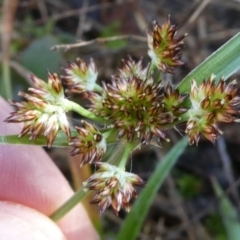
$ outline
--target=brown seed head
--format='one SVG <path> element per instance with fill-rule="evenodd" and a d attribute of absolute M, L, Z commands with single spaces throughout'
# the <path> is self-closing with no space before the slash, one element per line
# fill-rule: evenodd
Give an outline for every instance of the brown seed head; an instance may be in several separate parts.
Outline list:
<path fill-rule="evenodd" d="M 190 144 L 198 143 L 201 133 L 209 140 L 214 143 L 217 138 L 219 134 L 222 134 L 221 130 L 218 128 L 217 123 L 221 122 L 224 123 L 230 123 L 239 121 L 239 116 L 240 112 L 235 108 L 240 104 L 239 92 L 239 88 L 235 86 L 235 81 L 228 84 L 223 80 L 225 79 L 220 79 L 218 83 L 216 83 L 214 74 L 209 79 L 205 81 L 198 87 L 195 80 L 192 80 L 190 98 L 192 105 L 191 109 L 189 111 L 189 119 L 187 123 L 186 132 L 189 137 Z"/>
<path fill-rule="evenodd" d="M 186 99 L 187 95 L 188 94 L 180 94 L 178 89 L 176 88 L 175 90 L 173 87 L 169 82 L 164 90 L 164 96 L 162 102 L 163 106 L 166 110 L 167 111 L 172 112 L 175 116 L 179 116 L 187 111 L 187 109 L 181 106 L 182 102 Z"/>
<path fill-rule="evenodd" d="M 128 60 L 122 60 L 122 67 L 123 68 L 119 69 L 120 75 L 119 77 L 121 78 L 130 79 L 133 77 L 136 77 L 142 79 L 146 79 L 148 67 L 144 68 L 143 69 L 142 63 L 142 59 L 136 63 L 130 56 Z"/>
<path fill-rule="evenodd" d="M 26 101 L 19 102 L 13 101 L 10 103 L 18 109 L 16 111 L 11 113 L 9 117 L 4 121 L 9 122 L 24 122 L 24 126 L 19 136 L 20 137 L 28 133 L 30 134 L 30 139 L 34 139 L 42 134 L 47 137 L 47 144 L 49 148 L 51 146 L 59 130 L 63 130 L 69 139 L 70 136 L 69 124 L 63 107 L 65 99 L 64 94 L 63 88 L 57 74 L 50 74 L 49 72 L 48 77 L 48 84 L 35 76 L 31 76 L 35 88 L 29 88 L 30 94 L 19 92 L 19 95 L 26 99 Z"/>
<path fill-rule="evenodd" d="M 151 77 L 145 80 L 135 77 L 130 78 L 119 78 L 113 79 L 111 83 L 107 84 L 103 84 L 103 92 L 102 96 L 95 94 L 91 94 L 90 100 L 92 101 L 91 109 L 95 114 L 105 118 L 111 123 L 110 126 L 118 129 L 117 139 L 124 137 L 130 142 L 136 139 L 141 143 L 149 144 L 153 136 L 160 138 L 167 139 L 165 134 L 162 130 L 164 125 L 172 122 L 178 118 L 173 115 L 173 113 L 165 109 L 161 103 L 163 98 L 163 97 L 160 93 L 163 88 L 160 83 L 155 83 Z"/>
<path fill-rule="evenodd" d="M 153 33 L 147 33 L 149 50 L 148 53 L 151 58 L 153 62 L 158 68 L 164 72 L 172 73 L 174 72 L 174 68 L 184 64 L 181 60 L 181 50 L 183 49 L 184 45 L 183 39 L 186 37 L 186 34 L 181 36 L 176 37 L 177 30 L 175 25 L 171 25 L 170 16 L 168 16 L 168 19 L 160 26 L 157 22 L 153 21 Z"/>
<path fill-rule="evenodd" d="M 137 193 L 133 186 L 134 185 L 140 185 L 138 186 L 145 185 L 143 181 L 138 175 L 131 173 L 126 172 L 122 170 L 115 166 L 111 165 L 107 163 L 101 163 L 99 162 L 95 164 L 99 167 L 99 171 L 94 174 L 84 182 L 84 186 L 86 190 L 95 190 L 96 194 L 91 202 L 99 205 L 100 209 L 100 213 L 102 213 L 111 205 L 117 216 L 121 208 L 123 208 L 127 211 L 131 210 L 129 202 L 132 197 L 137 197 Z"/>
<path fill-rule="evenodd" d="M 77 130 L 79 135 L 73 138 L 69 144 L 73 146 L 73 150 L 71 151 L 71 155 L 74 156 L 78 154 L 80 154 L 81 158 L 81 166 L 82 166 L 87 163 L 91 163 L 101 161 L 102 157 L 106 150 L 106 141 L 105 139 L 97 129 L 97 128 L 87 122 L 82 120 L 83 127 L 76 127 Z"/>
<path fill-rule="evenodd" d="M 98 73 L 94 62 L 91 58 L 90 61 L 89 65 L 88 65 L 83 61 L 79 58 L 78 58 L 76 63 L 70 62 L 68 68 L 64 68 L 64 71 L 66 75 L 62 76 L 64 78 L 64 82 L 67 86 L 67 91 L 70 92 L 80 93 L 86 91 L 92 91 L 94 88 L 97 78 Z"/>

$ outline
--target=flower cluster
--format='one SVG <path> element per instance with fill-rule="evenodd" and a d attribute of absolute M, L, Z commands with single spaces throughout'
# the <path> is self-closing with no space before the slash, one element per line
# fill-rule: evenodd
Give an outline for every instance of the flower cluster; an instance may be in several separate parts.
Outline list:
<path fill-rule="evenodd" d="M 180 106 L 186 96 L 179 94 L 178 90 L 173 90 L 172 86 L 168 85 L 166 90 L 160 82 L 155 83 L 152 77 L 145 78 L 144 76 L 145 69 L 141 66 L 141 62 L 135 63 L 131 60 L 125 62 L 125 64 L 121 72 L 122 77 L 113 77 L 112 81 L 107 84 L 103 83 L 103 91 L 101 96 L 95 93 L 90 94 L 91 105 L 91 109 L 95 114 L 104 118 L 110 121 L 110 127 L 118 129 L 117 139 L 121 139 L 124 135 L 129 142 L 138 139 L 140 143 L 149 144 L 153 136 L 160 138 L 167 139 L 166 135 L 163 130 L 165 126 L 179 119 L 178 114 L 186 110 Z M 128 78 L 128 73 L 132 72 L 139 73 Z M 144 78 L 140 78 L 142 75 Z"/>
<path fill-rule="evenodd" d="M 232 81 L 232 82 L 228 84 L 222 78 L 218 83 L 214 80 L 215 76 L 213 74 L 209 79 L 205 81 L 198 87 L 195 80 L 192 80 L 190 97 L 191 103 L 191 108 L 188 113 L 189 114 L 189 118 L 187 123 L 186 132 L 188 135 L 190 144 L 198 143 L 201 133 L 209 140 L 214 143 L 217 138 L 219 134 L 222 134 L 222 132 L 218 127 L 217 123 L 231 123 L 239 121 L 240 111 L 235 108 L 240 104 L 239 89 L 238 87 L 235 87 L 236 81 Z"/>
<path fill-rule="evenodd" d="M 153 63 L 163 72 L 173 73 L 175 67 L 183 65 L 183 63 L 181 60 L 181 50 L 183 49 L 184 45 L 183 39 L 186 37 L 186 34 L 177 37 L 176 34 L 177 30 L 175 25 L 171 25 L 170 16 L 169 16 L 165 23 L 160 26 L 155 20 L 153 23 L 153 33 L 147 33 L 148 41 L 148 45 L 149 49 L 148 54 L 151 58 Z"/>
<path fill-rule="evenodd" d="M 34 139 L 42 134 L 47 137 L 47 144 L 49 148 L 56 137 L 58 131 L 62 129 L 69 139 L 70 135 L 69 124 L 66 115 L 66 110 L 64 107 L 66 104 L 66 99 L 65 99 L 62 85 L 56 73 L 52 75 L 49 72 L 48 77 L 48 84 L 35 76 L 31 76 L 31 79 L 35 87 L 36 88 L 29 88 L 29 91 L 31 94 L 21 92 L 18 94 L 27 100 L 27 101 L 18 102 L 14 101 L 11 102 L 13 106 L 17 107 L 17 111 L 11 113 L 9 117 L 4 121 L 17 123 L 20 122 L 24 122 L 24 126 L 19 136 L 22 136 L 28 133 L 30 134 L 30 139 Z"/>
<path fill-rule="evenodd" d="M 199 84 L 192 79 L 190 92 L 183 91 L 159 78 L 161 72 L 166 73 L 173 73 L 175 68 L 183 64 L 181 60 L 181 51 L 184 46 L 184 39 L 187 35 L 176 36 L 176 26 L 170 24 L 170 17 L 161 27 L 157 22 L 153 22 L 153 33 L 147 33 L 150 63 L 144 64 L 143 58 L 135 62 L 131 57 L 126 60 L 122 60 L 122 66 L 109 82 L 103 82 L 101 87 L 96 83 L 98 74 L 95 64 L 91 58 L 88 65 L 82 60 L 78 58 L 75 63 L 70 62 L 68 67 L 64 68 L 63 82 L 66 87 L 66 92 L 79 94 L 90 102 L 87 109 L 65 98 L 63 85 L 56 74 L 48 74 L 48 83 L 32 75 L 31 77 L 34 87 L 29 88 L 29 93 L 18 93 L 26 100 L 20 102 L 12 101 L 12 105 L 18 108 L 4 121 L 9 122 L 23 122 L 24 126 L 19 136 L 30 134 L 30 139 L 34 139 L 41 135 L 47 137 L 47 146 L 51 146 L 59 131 L 63 131 L 67 137 L 69 143 L 72 147 L 71 156 L 80 155 L 81 161 L 80 167 L 86 164 L 94 164 L 99 167 L 98 171 L 88 178 L 84 184 L 84 189 L 97 191 L 92 203 L 99 204 L 101 214 L 111 205 L 117 215 L 122 208 L 129 212 L 130 206 L 130 199 L 137 196 L 134 185 L 143 185 L 143 181 L 138 175 L 124 171 L 129 154 L 138 146 L 154 143 L 158 144 L 161 139 L 169 140 L 165 130 L 174 127 L 179 123 L 186 123 L 186 134 L 188 135 L 190 144 L 198 144 L 201 134 L 213 143 L 222 132 L 219 128 L 218 123 L 228 123 L 239 122 L 240 111 L 237 109 L 240 102 L 239 87 L 235 86 L 235 81 L 228 84 L 221 78 L 218 82 L 213 75 L 208 79 Z M 116 141 L 123 141 L 126 147 L 122 156 L 110 162 L 102 162 L 107 149 L 107 145 Z M 66 115 L 68 111 L 74 111 L 84 117 L 98 123 L 94 125 L 87 120 L 81 120 L 81 126 L 76 126 L 76 131 L 72 131 Z"/>
<path fill-rule="evenodd" d="M 131 173 L 126 172 L 115 166 L 113 166 L 107 163 L 95 163 L 100 169 L 84 182 L 84 188 L 87 190 L 93 190 L 97 191 L 97 193 L 92 201 L 92 203 L 98 204 L 100 208 L 100 213 L 102 213 L 111 205 L 117 215 L 121 208 L 124 208 L 128 212 L 130 208 L 129 202 L 132 197 L 136 197 L 137 193 L 133 187 L 133 185 L 140 185 L 138 186 L 145 185 L 143 181 L 138 175 Z"/>
<path fill-rule="evenodd" d="M 77 58 L 77 63 L 71 62 L 69 62 L 69 66 L 68 68 L 64 68 L 65 75 L 61 77 L 64 79 L 64 83 L 67 85 L 67 91 L 69 92 L 76 93 L 80 93 L 86 91 L 90 91 L 94 90 L 95 83 L 96 83 L 98 73 L 94 62 L 92 58 L 90 61 L 89 65 L 88 65 L 83 61 L 79 58 Z"/>
<path fill-rule="evenodd" d="M 129 58 L 127 61 L 123 59 L 122 62 L 122 68 L 119 69 L 120 74 L 119 77 L 119 78 L 128 79 L 134 77 L 142 79 L 146 79 L 147 75 L 148 67 L 143 68 L 142 63 L 142 58 L 141 60 L 137 62 L 135 61 L 130 57 Z"/>
<path fill-rule="evenodd" d="M 83 127 L 75 127 L 77 130 L 78 134 L 79 135 L 71 139 L 70 145 L 74 147 L 72 151 L 71 150 L 71 155 L 74 156 L 78 154 L 80 154 L 82 158 L 81 162 L 81 166 L 82 166 L 87 163 L 91 163 L 100 161 L 106 150 L 106 140 L 98 130 L 98 129 L 91 124 L 87 122 L 82 120 Z"/>

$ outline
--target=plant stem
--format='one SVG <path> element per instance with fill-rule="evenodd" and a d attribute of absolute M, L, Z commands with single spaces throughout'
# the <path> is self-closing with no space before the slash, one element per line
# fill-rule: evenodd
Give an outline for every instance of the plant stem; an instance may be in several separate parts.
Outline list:
<path fill-rule="evenodd" d="M 82 189 L 84 188 L 80 188 L 73 196 L 60 207 L 53 213 L 50 216 L 51 219 L 55 222 L 59 221 L 62 217 L 63 217 L 78 204 L 86 197 L 89 192 L 89 191 L 86 192 Z"/>
<path fill-rule="evenodd" d="M 82 116 L 86 117 L 86 118 L 94 120 L 102 123 L 107 121 L 100 117 L 97 117 L 95 114 L 88 110 L 82 107 L 78 104 L 72 101 L 65 99 L 66 101 L 66 107 L 67 111 L 72 111 L 76 112 Z"/>
<path fill-rule="evenodd" d="M 1 93 L 2 97 L 4 97 L 6 99 L 10 99 L 12 98 L 11 85 L 10 70 L 8 62 L 3 61 L 2 68 L 2 82 L 1 86 L 0 90 L 1 88 Z"/>
<path fill-rule="evenodd" d="M 143 189 L 138 198 L 131 209 L 130 213 L 128 215 L 125 219 L 118 234 L 114 239 L 120 240 L 125 239 L 129 240 L 133 240 L 137 239 L 137 235 L 141 228 L 148 211 L 159 189 L 162 185 L 166 178 L 169 174 L 179 157 L 183 152 L 188 144 L 188 139 L 185 137 L 176 144 L 168 153 L 158 164 L 155 169 L 148 181 L 146 188 Z"/>
<path fill-rule="evenodd" d="M 129 155 L 134 149 L 136 146 L 136 142 L 135 144 L 133 143 L 128 143 L 126 147 L 120 162 L 118 166 L 121 169 L 125 170 L 125 166 L 126 166 Z"/>
<path fill-rule="evenodd" d="M 9 65 L 10 57 L 10 48 L 12 32 L 14 25 L 15 20 L 15 16 L 18 4 L 18 0 L 11 0 L 13 1 L 3 0 L 5 1 L 1 1 L 2 5 L 1 12 L 1 43 L 2 65 L 2 81 L 0 84 L 0 94 L 6 99 L 11 99 L 12 97 L 11 77 L 10 76 L 11 72 L 10 71 L 10 63 Z"/>
<path fill-rule="evenodd" d="M 147 73 L 147 77 L 145 78 L 149 78 L 154 71 L 156 67 L 154 63 L 153 62 L 152 60 L 151 62 L 148 69 Z"/>
<path fill-rule="evenodd" d="M 30 139 L 30 135 L 26 134 L 28 135 L 22 136 L 20 139 L 18 135 L 0 135 L 0 145 L 3 144 L 7 144 L 26 145 L 30 145 L 47 146 L 47 144 L 46 137 L 42 136 L 39 136 L 38 138 L 31 140 Z M 67 138 L 66 135 L 61 132 L 60 131 L 57 135 L 57 136 L 53 143 L 52 147 L 63 147 L 65 148 L 69 146 L 69 143 Z M 76 135 L 76 131 L 73 131 L 74 134 L 72 135 Z"/>
<path fill-rule="evenodd" d="M 101 93 L 102 93 L 102 87 L 100 85 L 96 84 L 95 83 L 94 90 L 95 91 Z"/>
<path fill-rule="evenodd" d="M 154 78 L 154 82 L 157 83 L 155 82 L 159 82 L 162 80 L 160 79 L 162 75 L 162 71 L 158 70 L 155 75 Z"/>

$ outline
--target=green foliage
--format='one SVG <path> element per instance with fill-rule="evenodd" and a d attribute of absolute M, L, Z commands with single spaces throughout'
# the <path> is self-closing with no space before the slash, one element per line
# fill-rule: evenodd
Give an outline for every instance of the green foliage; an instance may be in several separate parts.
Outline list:
<path fill-rule="evenodd" d="M 217 212 L 213 212 L 212 214 L 205 219 L 204 224 L 206 227 L 209 233 L 213 236 L 215 240 L 227 240 L 227 238 L 223 223 L 220 214 Z"/>
<path fill-rule="evenodd" d="M 54 29 L 55 22 L 50 20 L 45 23 L 45 24 L 37 26 L 36 25 L 34 22 L 34 21 L 31 16 L 27 16 L 23 22 L 24 28 L 20 29 L 21 33 L 25 36 L 27 36 L 35 39 L 36 38 L 40 38 L 45 35 L 51 34 L 53 31 L 53 27 Z"/>
<path fill-rule="evenodd" d="M 100 35 L 100 37 L 104 38 L 109 37 L 115 36 L 120 34 L 120 30 L 119 29 L 121 25 L 122 24 L 118 21 L 114 21 L 103 29 Z M 126 40 L 118 40 L 114 41 L 111 41 L 106 43 L 106 46 L 110 49 L 117 49 L 122 48 L 126 46 L 127 42 Z"/>
<path fill-rule="evenodd" d="M 199 195 L 199 190 L 201 186 L 201 179 L 193 175 L 188 174 L 184 173 L 177 181 L 177 185 L 180 193 L 184 198 L 191 199 Z"/>
<path fill-rule="evenodd" d="M 240 232 L 240 223 L 238 217 L 238 213 L 237 211 L 231 202 L 224 193 L 219 184 L 215 178 L 211 178 L 214 191 L 219 201 L 219 205 L 223 224 L 224 224 L 227 235 L 227 239 L 230 240 L 239 240 Z"/>
<path fill-rule="evenodd" d="M 190 83 L 192 79 L 195 79 L 198 84 L 199 84 L 205 79 L 209 78 L 212 74 L 216 74 L 216 79 L 219 80 L 223 77 L 228 78 L 240 68 L 240 33 L 232 38 L 209 57 L 193 70 L 182 80 L 178 86 L 179 92 L 189 92 L 190 88 Z"/>
<path fill-rule="evenodd" d="M 58 44 L 58 40 L 55 37 L 51 36 L 45 36 L 33 41 L 21 54 L 20 56 L 20 60 L 21 64 L 31 71 L 38 77 L 44 79 L 48 78 L 47 77 L 47 70 L 51 72 L 58 72 L 60 67 L 63 60 L 60 52 L 56 51 L 49 52 L 49 49 L 54 45 Z"/>
<path fill-rule="evenodd" d="M 29 139 L 29 135 L 21 136 L 23 137 L 19 138 L 18 135 L 13 135 L 1 136 L 0 134 L 0 145 L 3 144 L 8 144 L 27 145 L 34 145 L 43 146 L 47 146 L 47 144 L 46 137 L 42 136 L 40 136 L 36 139 L 32 140 Z M 65 147 L 69 146 L 68 140 L 66 136 L 63 132 L 59 132 L 53 144 L 53 146 L 58 147 Z"/>

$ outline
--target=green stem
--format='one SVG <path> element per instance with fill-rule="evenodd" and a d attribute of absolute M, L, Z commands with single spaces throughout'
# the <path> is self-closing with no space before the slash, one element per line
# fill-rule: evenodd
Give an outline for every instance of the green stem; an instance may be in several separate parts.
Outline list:
<path fill-rule="evenodd" d="M 148 69 L 147 74 L 147 78 L 149 78 L 154 71 L 156 67 L 154 63 L 153 62 L 152 60 L 151 62 Z"/>
<path fill-rule="evenodd" d="M 105 122 L 107 122 L 102 118 L 95 115 L 95 114 L 88 110 L 82 107 L 78 104 L 72 101 L 65 99 L 66 101 L 66 110 L 68 111 L 72 111 L 76 112 L 82 116 L 83 116 L 89 119 L 97 121 L 102 123 Z"/>
<path fill-rule="evenodd" d="M 51 219 L 55 222 L 59 221 L 63 216 L 64 216 L 78 204 L 88 195 L 89 191 L 86 192 L 82 189 L 84 188 L 80 188 L 71 198 L 60 207 L 53 213 L 50 216 Z"/>
<path fill-rule="evenodd" d="M 182 154 L 188 143 L 188 139 L 185 137 L 176 144 L 160 162 L 156 166 L 152 174 L 147 183 L 147 186 L 143 189 L 138 198 L 132 207 L 130 212 L 124 221 L 118 234 L 115 238 L 117 240 L 127 239 L 128 240 L 135 240 L 142 227 L 142 225 L 148 212 L 151 205 L 164 181 L 169 174 L 181 154 Z"/>
<path fill-rule="evenodd" d="M 154 77 L 154 82 L 157 83 L 155 82 L 160 82 L 161 81 L 160 77 L 161 79 L 162 73 L 159 69 L 157 72 L 156 70 L 156 73 Z"/>
<path fill-rule="evenodd" d="M 26 145 L 34 145 L 43 146 L 47 146 L 46 136 L 39 136 L 38 138 L 31 140 L 30 139 L 30 135 L 26 135 L 19 138 L 18 135 L 0 135 L 0 145 L 3 144 L 7 144 Z M 58 134 L 52 145 L 52 147 L 69 147 L 69 143 L 67 138 L 65 134 L 59 133 Z"/>
<path fill-rule="evenodd" d="M 101 93 L 102 93 L 102 87 L 100 85 L 96 84 L 95 83 L 94 90 L 95 91 Z"/>
<path fill-rule="evenodd" d="M 2 66 L 2 83 L 0 87 L 0 90 L 1 96 L 5 98 L 6 99 L 11 99 L 12 97 L 11 85 L 10 70 L 8 62 L 3 61 Z"/>
<path fill-rule="evenodd" d="M 121 169 L 125 170 L 125 166 L 126 166 L 129 155 L 134 149 L 136 146 L 136 142 L 135 144 L 133 143 L 128 143 L 126 147 L 120 162 L 118 166 Z"/>

